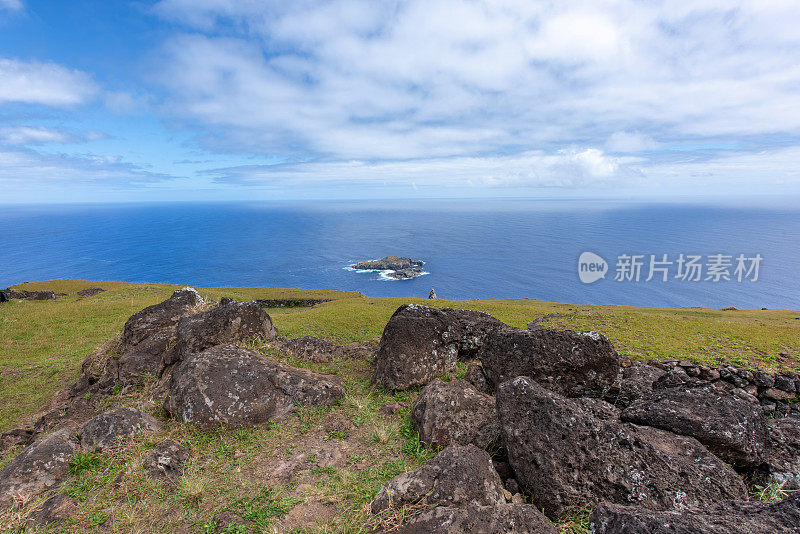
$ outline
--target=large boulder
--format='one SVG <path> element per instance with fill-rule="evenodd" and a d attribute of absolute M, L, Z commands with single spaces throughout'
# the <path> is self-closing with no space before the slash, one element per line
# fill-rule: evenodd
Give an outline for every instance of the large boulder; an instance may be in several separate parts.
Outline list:
<path fill-rule="evenodd" d="M 495 387 L 507 380 L 520 376 L 528 376 L 550 389 L 565 396 L 576 397 L 587 396 L 600 397 L 614 384 L 620 366 L 619 357 L 608 339 L 594 332 L 582 333 L 544 329 L 531 330 L 508 327 L 492 330 L 486 337 L 479 354 L 479 358 L 489 379 Z"/>
<path fill-rule="evenodd" d="M 550 517 L 560 516 L 578 503 L 606 501 L 624 504 L 635 503 L 650 509 L 677 509 L 706 505 L 724 500 L 745 499 L 747 494 L 744 484 L 733 469 L 711 453 L 696 440 L 648 427 L 641 427 L 596 415 L 598 406 L 585 407 L 585 399 L 568 399 L 553 392 L 527 377 L 519 377 L 502 384 L 497 393 L 497 409 L 501 421 L 502 435 L 511 465 L 520 484 L 530 492 L 532 502 Z M 612 414 L 602 408 L 601 413 Z"/>
<path fill-rule="evenodd" d="M 421 514 L 399 529 L 400 534 L 558 534 L 557 528 L 534 506 L 522 504 L 502 504 L 494 506 L 480 506 L 464 508 L 452 507 L 438 507 Z"/>
<path fill-rule="evenodd" d="M 124 326 L 121 338 L 121 352 L 123 353 L 152 335 L 157 331 L 175 327 L 182 316 L 192 312 L 198 307 L 204 304 L 204 300 L 194 288 L 186 287 L 174 292 L 170 298 L 160 303 L 148 307 L 136 313 L 129 318 Z"/>
<path fill-rule="evenodd" d="M 61 483 L 68 471 L 71 458 L 78 448 L 77 444 L 72 440 L 69 431 L 65 429 L 54 432 L 43 437 L 28 446 L 0 471 L 0 508 L 6 507 L 14 503 L 16 499 L 24 502 Z"/>
<path fill-rule="evenodd" d="M 178 322 L 177 331 L 177 346 L 175 352 L 179 357 L 190 353 L 199 352 L 213 346 L 231 343 L 235 344 L 249 341 L 255 338 L 265 341 L 273 340 L 277 335 L 277 331 L 273 325 L 270 317 L 255 301 L 243 302 L 230 300 L 226 303 L 221 304 L 212 309 L 198 313 L 181 317 Z"/>
<path fill-rule="evenodd" d="M 500 427 L 496 412 L 494 398 L 478 391 L 474 386 L 464 380 L 444 382 L 436 378 L 422 390 L 411 411 L 411 419 L 425 445 L 443 447 L 453 443 L 464 445 L 472 444 L 484 449 L 499 439 Z"/>
<path fill-rule="evenodd" d="M 469 359 L 476 354 L 488 332 L 503 323 L 483 312 L 445 308 L 440 309 L 408 303 L 397 309 L 384 329 L 375 359 L 374 380 L 387 388 L 401 390 L 427 384 L 434 378 L 454 369 L 457 359 Z"/>
<path fill-rule="evenodd" d="M 800 496 L 794 496 L 777 503 L 765 502 L 732 501 L 720 503 L 701 510 L 669 511 L 654 511 L 632 506 L 602 503 L 594 510 L 589 519 L 593 534 L 764 534 L 800 534 Z"/>
<path fill-rule="evenodd" d="M 390 508 L 399 508 L 405 505 L 419 504 L 430 507 L 442 506 L 468 507 L 505 504 L 502 481 L 493 467 L 488 453 L 474 446 L 450 445 L 417 469 L 397 476 L 385 484 L 379 491 L 371 505 L 372 512 L 377 513 Z"/>
<path fill-rule="evenodd" d="M 343 396 L 344 388 L 341 378 L 278 364 L 255 351 L 234 345 L 220 345 L 184 357 L 172 374 L 168 395 L 164 403 L 165 410 L 173 416 L 185 422 L 204 427 L 228 426 L 239 427 L 262 423 L 286 414 L 294 405 L 317 404 L 332 404 Z"/>
<path fill-rule="evenodd" d="M 641 396 L 652 391 L 654 383 L 666 374 L 666 371 L 657 367 L 639 362 L 633 361 L 631 365 L 622 369 L 618 390 L 611 401 L 617 406 L 624 409 Z"/>
<path fill-rule="evenodd" d="M 792 490 L 800 490 L 800 418 L 794 417 L 784 417 L 771 419 L 767 421 L 768 428 L 769 442 L 764 455 L 764 462 L 755 472 L 754 482 L 765 487 L 771 485 L 776 486 L 785 491 Z"/>
<path fill-rule="evenodd" d="M 754 466 L 760 464 L 767 441 L 767 426 L 759 405 L 747 401 L 720 387 L 699 382 L 678 387 L 655 390 L 637 399 L 622 412 L 621 419 L 628 422 L 659 428 L 678 434 L 694 437 L 715 454 L 727 462 L 740 467 Z"/>
<path fill-rule="evenodd" d="M 130 384 L 140 381 L 144 375 L 158 376 L 161 372 L 166 358 L 168 360 L 176 342 L 178 321 L 185 315 L 193 313 L 205 302 L 194 288 L 186 287 L 174 292 L 170 298 L 158 304 L 150 306 L 132 315 L 125 324 L 117 351 L 118 357 L 112 358 L 105 379 L 100 382 L 106 385 L 117 383 Z"/>
<path fill-rule="evenodd" d="M 88 451 L 104 450 L 118 441 L 130 438 L 143 433 L 156 432 L 162 430 L 162 425 L 152 416 L 130 407 L 125 407 L 108 410 L 88 420 L 78 431 L 81 447 Z"/>
<path fill-rule="evenodd" d="M 172 326 L 156 331 L 152 334 L 135 345 L 129 347 L 112 363 L 112 370 L 116 382 L 124 384 L 132 384 L 141 381 L 144 376 L 158 376 L 162 371 L 165 359 L 168 359 L 174 346 L 176 335 L 176 328 Z"/>

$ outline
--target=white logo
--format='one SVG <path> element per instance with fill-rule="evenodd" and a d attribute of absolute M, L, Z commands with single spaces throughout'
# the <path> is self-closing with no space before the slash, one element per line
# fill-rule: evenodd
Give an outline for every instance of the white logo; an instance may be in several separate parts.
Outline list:
<path fill-rule="evenodd" d="M 578 261 L 578 273 L 581 282 L 587 284 L 593 283 L 600 279 L 604 278 L 608 271 L 608 264 L 602 257 L 592 252 L 587 251 L 581 254 Z"/>

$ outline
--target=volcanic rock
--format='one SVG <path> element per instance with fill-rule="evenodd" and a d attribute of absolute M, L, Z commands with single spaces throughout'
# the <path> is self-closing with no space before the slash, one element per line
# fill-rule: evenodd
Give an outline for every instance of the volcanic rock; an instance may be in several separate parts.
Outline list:
<path fill-rule="evenodd" d="M 377 513 L 388 508 L 399 508 L 405 505 L 420 504 L 431 507 L 442 506 L 469 507 L 504 504 L 505 500 L 501 479 L 492 466 L 491 459 L 486 452 L 474 446 L 450 445 L 417 469 L 397 476 L 385 484 L 378 493 L 371 505 L 372 512 Z"/>
<path fill-rule="evenodd" d="M 486 336 L 478 355 L 489 380 L 495 387 L 507 380 L 520 376 L 528 376 L 555 392 L 568 396 L 587 396 L 600 397 L 614 384 L 619 368 L 619 356 L 607 338 L 594 332 L 584 333 L 546 329 L 529 330 L 504 326 L 490 331 Z"/>
<path fill-rule="evenodd" d="M 623 504 L 636 503 L 646 508 L 660 510 L 702 506 L 725 500 L 745 499 L 747 494 L 744 484 L 733 469 L 711 453 L 695 439 L 676 435 L 660 430 L 598 417 L 583 405 L 586 399 L 576 400 L 563 397 L 538 384 L 528 377 L 519 377 L 502 384 L 497 393 L 497 408 L 502 427 L 502 435 L 509 459 L 520 484 L 530 492 L 532 502 L 550 517 L 559 517 L 578 503 L 605 501 Z"/>
<path fill-rule="evenodd" d="M 501 322 L 487 314 L 479 312 L 446 308 L 439 309 L 413 304 L 401 306 L 392 316 L 384 329 L 375 360 L 374 380 L 389 389 L 406 389 L 425 384 L 434 378 L 452 370 L 458 358 L 467 359 L 476 353 L 483 343 L 483 339 L 491 329 L 501 326 Z"/>
<path fill-rule="evenodd" d="M 345 394 L 342 378 L 278 364 L 255 351 L 232 345 L 221 345 L 185 356 L 173 373 L 169 389 L 169 394 L 164 403 L 165 410 L 173 416 L 185 422 L 208 428 L 220 426 L 239 427 L 262 423 L 283 416 L 296 405 L 333 404 Z"/>
<path fill-rule="evenodd" d="M 411 417 L 413 424 L 420 434 L 420 438 L 426 445 L 443 447 L 453 443 L 464 445 L 472 444 L 484 449 L 499 439 L 500 429 L 495 408 L 495 398 L 477 391 L 470 383 L 463 380 L 446 382 L 436 379 L 423 388 L 412 410 Z"/>

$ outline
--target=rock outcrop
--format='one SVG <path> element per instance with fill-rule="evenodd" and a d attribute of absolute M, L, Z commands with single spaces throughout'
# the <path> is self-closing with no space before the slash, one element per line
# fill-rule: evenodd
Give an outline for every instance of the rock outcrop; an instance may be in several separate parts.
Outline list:
<path fill-rule="evenodd" d="M 800 417 L 786 417 L 768 420 L 768 444 L 764 453 L 764 462 L 754 473 L 754 482 L 764 487 L 771 485 L 778 487 L 785 491 L 794 490 L 800 490 Z"/>
<path fill-rule="evenodd" d="M 105 289 L 97 287 L 92 288 L 88 288 L 80 290 L 77 293 L 80 299 L 91 297 L 106 291 Z"/>
<path fill-rule="evenodd" d="M 535 506 L 522 504 L 502 504 L 494 506 L 480 506 L 464 508 L 452 507 L 439 507 L 422 513 L 398 531 L 402 534 L 558 534 L 556 528 Z"/>
<path fill-rule="evenodd" d="M 0 471 L 0 508 L 12 505 L 16 499 L 24 502 L 61 483 L 68 471 L 71 458 L 78 448 L 77 444 L 72 440 L 68 430 L 58 430 L 39 439 L 27 447 Z"/>
<path fill-rule="evenodd" d="M 440 309 L 410 304 L 401 306 L 392 316 L 384 329 L 376 356 L 374 380 L 387 388 L 401 390 L 426 384 L 434 378 L 452 370 L 458 358 L 467 359 L 476 354 L 488 332 L 503 324 L 486 313 L 446 308 Z"/>
<path fill-rule="evenodd" d="M 471 444 L 485 449 L 499 439 L 500 427 L 496 412 L 494 398 L 480 392 L 469 383 L 463 380 L 446 382 L 436 379 L 423 388 L 411 412 L 411 419 L 425 445 L 444 447 L 452 443 L 463 445 Z"/>
<path fill-rule="evenodd" d="M 593 534 L 636 534 L 640 533 L 659 534 L 800 534 L 800 496 L 794 496 L 777 503 L 738 501 L 723 502 L 706 508 L 681 511 L 655 511 L 643 509 L 639 507 L 602 503 L 594 510 L 590 517 L 590 523 Z"/>
<path fill-rule="evenodd" d="M 582 333 L 544 329 L 531 330 L 507 327 L 493 329 L 485 338 L 478 355 L 489 380 L 496 387 L 505 381 L 520 376 L 529 376 L 549 389 L 563 395 L 573 397 L 591 396 L 600 397 L 614 384 L 620 365 L 619 356 L 607 338 L 594 332 Z"/>
<path fill-rule="evenodd" d="M 387 277 L 400 280 L 411 279 L 420 276 L 425 273 L 421 269 L 411 268 L 394 271 L 386 274 Z"/>
<path fill-rule="evenodd" d="M 530 492 L 532 502 L 550 517 L 560 516 L 577 503 L 606 501 L 622 504 L 635 503 L 647 509 L 664 510 L 704 506 L 725 500 L 746 499 L 746 488 L 735 471 L 692 438 L 679 436 L 660 430 L 597 417 L 596 408 L 588 409 L 578 400 L 565 398 L 538 384 L 528 377 L 519 377 L 502 384 L 497 393 L 497 407 L 502 427 L 502 435 L 511 465 L 520 484 Z"/>
<path fill-rule="evenodd" d="M 168 396 L 164 403 L 165 410 L 177 419 L 203 427 L 229 426 L 238 427 L 262 423 L 283 416 L 295 405 L 318 404 L 332 404 L 344 395 L 344 388 L 341 378 L 278 364 L 255 351 L 232 345 L 220 345 L 186 356 L 177 366 L 172 376 Z"/>
<path fill-rule="evenodd" d="M 409 258 L 396 256 L 388 256 L 381 259 L 362 262 L 358 262 L 351 267 L 357 270 L 389 270 L 396 271 L 420 266 L 424 264 L 424 262 L 417 260 L 413 260 Z"/>
<path fill-rule="evenodd" d="M 183 474 L 187 464 L 191 456 L 191 452 L 187 448 L 172 440 L 168 439 L 158 444 L 147 456 L 144 461 L 144 467 L 149 476 L 153 478 L 158 479 L 169 485 L 174 485 Z"/>
<path fill-rule="evenodd" d="M 622 369 L 619 385 L 613 397 L 608 399 L 616 406 L 624 409 L 641 396 L 652 391 L 654 383 L 659 379 L 666 374 L 666 370 L 639 362 L 633 361 L 631 365 Z"/>
<path fill-rule="evenodd" d="M 345 351 L 342 346 L 333 343 L 325 339 L 311 336 L 305 336 L 298 338 L 286 341 L 283 346 L 285 350 L 294 356 L 304 360 L 316 363 L 327 363 L 333 361 L 334 358 L 344 356 Z"/>
<path fill-rule="evenodd" d="M 494 391 L 487 378 L 480 362 L 474 361 L 468 364 L 465 379 L 479 391 L 483 393 L 490 394 Z"/>
<path fill-rule="evenodd" d="M 115 362 L 116 370 L 112 369 L 114 376 L 111 381 L 118 381 L 123 384 L 137 383 L 143 374 L 158 375 L 163 368 L 164 362 L 177 337 L 177 326 L 180 319 L 185 315 L 192 313 L 205 304 L 202 298 L 195 289 L 187 287 L 174 292 L 170 298 L 158 304 L 150 306 L 131 316 L 124 326 L 118 350 L 120 355 Z"/>
<path fill-rule="evenodd" d="M 78 432 L 81 446 L 84 450 L 93 451 L 99 451 L 104 450 L 118 441 L 131 438 L 142 433 L 156 432 L 162 430 L 162 425 L 153 417 L 134 408 L 125 407 L 108 410 L 87 421 Z"/>
<path fill-rule="evenodd" d="M 136 313 L 130 317 L 124 326 L 121 338 L 121 352 L 123 353 L 159 331 L 176 326 L 181 317 L 192 312 L 198 307 L 204 304 L 204 300 L 194 288 L 186 287 L 174 292 L 170 298 L 160 303 L 148 307 Z"/>
<path fill-rule="evenodd" d="M 177 359 L 189 353 L 199 352 L 213 346 L 231 343 L 236 344 L 250 341 L 256 339 L 263 341 L 273 340 L 277 335 L 277 331 L 273 325 L 270 317 L 255 301 L 243 302 L 232 300 L 206 311 L 181 317 L 177 324 L 177 344 L 176 349 L 173 353 Z M 165 363 L 172 363 L 171 358 Z"/>
<path fill-rule="evenodd" d="M 747 401 L 722 388 L 700 382 L 676 387 L 655 390 L 640 397 L 622 412 L 621 420 L 629 422 L 658 428 L 682 435 L 694 437 L 720 458 L 737 467 L 752 467 L 760 464 L 767 441 L 767 426 L 759 405 Z"/>
<path fill-rule="evenodd" d="M 381 488 L 371 505 L 372 512 L 377 513 L 389 508 L 398 508 L 405 505 L 420 504 L 431 507 L 440 506 L 469 507 L 505 504 L 505 498 L 501 479 L 493 467 L 489 455 L 484 451 L 474 446 L 450 445 L 417 469 L 397 476 Z"/>

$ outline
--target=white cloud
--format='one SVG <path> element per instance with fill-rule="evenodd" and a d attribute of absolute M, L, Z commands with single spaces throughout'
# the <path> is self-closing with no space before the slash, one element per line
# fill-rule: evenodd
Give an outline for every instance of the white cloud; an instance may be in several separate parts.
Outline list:
<path fill-rule="evenodd" d="M 638 179 L 659 164 L 669 163 L 656 147 L 746 140 L 754 158 L 777 137 L 800 144 L 800 25 L 800 3 L 787 1 L 741 2 L 702 0 L 691 2 L 618 0 L 564 1 L 349 0 L 284 2 L 216 0 L 163 0 L 155 8 L 160 15 L 187 27 L 191 32 L 169 38 L 159 62 L 162 82 L 169 95 L 163 111 L 197 129 L 208 149 L 274 154 L 318 163 L 283 168 L 307 179 L 307 168 L 332 180 L 352 175 L 367 179 L 363 170 L 397 175 L 435 168 L 471 180 L 505 183 L 516 179 L 573 185 L 591 177 L 609 180 L 622 175 Z M 618 154 L 647 154 L 621 163 L 599 148 Z M 707 157 L 698 166 L 713 166 L 716 159 Z M 444 182 L 452 179 L 442 174 L 429 179 Z M 463 165 L 476 166 L 476 173 L 467 172 Z"/>
<path fill-rule="evenodd" d="M 54 63 L 28 62 L 0 58 L 0 103 L 15 102 L 34 104 L 39 104 L 58 107 L 75 105 L 85 103 L 95 95 L 97 88 L 89 75 L 81 71 L 69 69 Z"/>
<path fill-rule="evenodd" d="M 76 141 L 76 136 L 66 132 L 49 128 L 34 126 L 13 126 L 11 127 L 0 127 L 0 142 L 12 145 L 24 145 L 48 143 L 66 143 Z"/>
<path fill-rule="evenodd" d="M 17 10 L 22 10 L 24 6 L 21 0 L 0 0 L 0 9 Z"/>
<path fill-rule="evenodd" d="M 173 179 L 174 177 L 150 171 L 139 166 L 124 162 L 118 156 L 89 154 L 79 155 L 55 154 L 40 153 L 29 149 L 0 147 L 0 182 L 7 186 L 23 184 L 60 184 L 70 186 L 82 183 L 103 183 L 121 186 L 150 183 Z"/>
<path fill-rule="evenodd" d="M 659 145 L 650 136 L 639 132 L 618 131 L 612 134 L 607 140 L 605 145 L 608 150 L 612 152 L 622 152 L 624 153 L 639 152 L 656 149 Z"/>
<path fill-rule="evenodd" d="M 293 183 L 320 183 L 355 180 L 361 183 L 384 184 L 403 184 L 459 186 L 508 186 L 575 187 L 616 183 L 625 178 L 628 171 L 625 167 L 635 159 L 611 157 L 596 149 L 579 150 L 569 149 L 552 154 L 541 151 L 530 151 L 516 155 L 502 156 L 439 158 L 433 157 L 422 160 L 369 162 L 356 160 L 335 162 L 316 162 L 244 166 L 210 170 L 208 174 L 225 183 L 255 184 L 259 183 L 289 185 Z"/>

